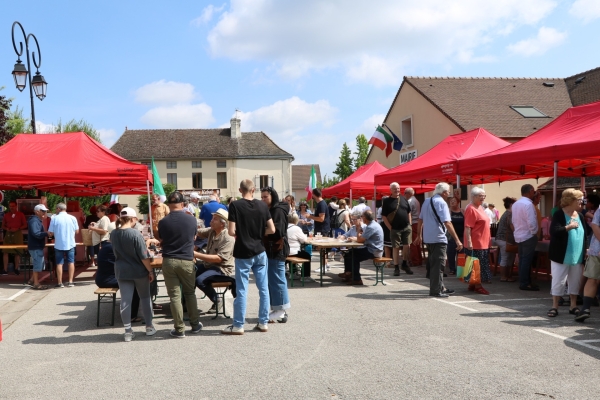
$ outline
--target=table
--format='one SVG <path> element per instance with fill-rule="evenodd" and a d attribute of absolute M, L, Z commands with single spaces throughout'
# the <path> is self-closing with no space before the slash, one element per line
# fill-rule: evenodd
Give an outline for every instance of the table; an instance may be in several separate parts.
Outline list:
<path fill-rule="evenodd" d="M 337 239 L 329 238 L 313 238 L 315 237 L 307 239 L 307 244 L 311 244 L 313 247 L 319 247 L 320 253 L 320 286 L 323 286 L 323 279 L 324 267 L 323 260 L 325 256 L 325 250 L 329 248 L 348 248 L 352 250 L 355 248 L 364 246 L 364 243 L 352 242 L 341 241 Z M 352 252 L 352 258 L 354 255 L 353 250 Z"/>
<path fill-rule="evenodd" d="M 15 250 L 18 255 L 22 257 L 23 256 L 28 255 L 28 244 L 21 244 L 19 245 L 0 245 L 0 250 Z M 24 284 L 26 284 L 30 276 L 28 273 L 33 267 L 33 265 L 31 269 L 23 269 L 24 274 Z M 47 243 L 44 247 L 50 248 L 56 245 L 53 243 Z M 52 280 L 52 265 L 49 261 L 49 266 L 50 276 Z M 4 266 L 5 269 L 8 270 L 8 266 Z"/>

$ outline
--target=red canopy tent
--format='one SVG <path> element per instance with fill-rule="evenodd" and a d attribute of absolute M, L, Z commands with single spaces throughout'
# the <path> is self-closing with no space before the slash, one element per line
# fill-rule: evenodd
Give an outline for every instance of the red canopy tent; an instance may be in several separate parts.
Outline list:
<path fill-rule="evenodd" d="M 403 186 L 414 186 L 416 191 L 417 185 L 430 183 L 427 187 L 439 182 L 456 182 L 461 166 L 465 159 L 487 153 L 491 151 L 509 146 L 510 143 L 499 138 L 482 128 L 478 128 L 470 131 L 449 136 L 421 156 L 409 162 L 375 175 L 375 185 L 388 185 L 393 182 L 397 181 Z"/>
<path fill-rule="evenodd" d="M 600 175 L 600 102 L 596 102 L 585 105 L 569 108 L 552 122 L 533 134 L 512 145 L 484 155 L 463 160 L 458 171 L 462 177 L 476 177 L 490 181 L 502 181 L 512 179 L 517 179 L 547 177 L 559 175 L 565 177 L 582 177 L 596 175 Z"/>
<path fill-rule="evenodd" d="M 153 183 L 152 176 L 146 165 L 129 162 L 95 141 L 83 132 L 76 133 L 50 134 L 19 134 L 0 148 L 0 158 L 2 165 L 0 172 L 0 190 L 37 189 L 58 194 L 66 197 L 83 196 L 100 196 L 106 194 L 147 194 L 147 185 Z"/>
<path fill-rule="evenodd" d="M 375 160 L 373 163 L 367 164 L 360 167 L 352 174 L 347 178 L 339 183 L 323 190 L 323 196 L 327 198 L 334 196 L 341 198 L 344 197 L 356 198 L 362 196 L 372 200 L 375 195 L 378 200 L 384 195 L 389 194 L 389 184 L 375 186 L 374 181 L 375 175 L 387 171 L 388 169 Z M 416 193 L 420 193 L 433 189 L 429 186 L 422 188 L 415 188 Z"/>

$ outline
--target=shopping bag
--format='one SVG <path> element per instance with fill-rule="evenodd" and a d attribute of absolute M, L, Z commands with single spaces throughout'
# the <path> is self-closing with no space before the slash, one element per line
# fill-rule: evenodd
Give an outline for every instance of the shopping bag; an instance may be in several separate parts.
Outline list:
<path fill-rule="evenodd" d="M 461 255 L 464 259 L 465 254 L 459 254 L 457 266 L 457 276 L 459 280 L 463 281 L 465 277 L 469 275 L 471 273 L 473 266 L 473 260 L 476 260 L 476 258 L 469 256 L 467 256 L 464 262 L 464 265 L 460 266 Z"/>
<path fill-rule="evenodd" d="M 81 229 L 82 241 L 85 246 L 92 246 L 92 231 L 88 229 Z"/>
<path fill-rule="evenodd" d="M 474 285 L 481 284 L 481 279 L 480 266 L 479 259 L 475 258 L 473 261 L 472 269 L 470 278 L 469 279 L 469 285 Z"/>

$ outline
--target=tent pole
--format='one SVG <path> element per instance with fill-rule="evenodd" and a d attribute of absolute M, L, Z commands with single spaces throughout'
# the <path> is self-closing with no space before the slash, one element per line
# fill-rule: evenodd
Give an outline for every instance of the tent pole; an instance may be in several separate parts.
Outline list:
<path fill-rule="evenodd" d="M 581 179 L 581 190 L 584 194 L 584 197 L 587 197 L 586 192 L 586 178 L 582 176 Z"/>
<path fill-rule="evenodd" d="M 149 180 L 147 180 L 147 184 L 148 204 L 148 212 L 150 228 L 149 231 L 150 237 L 153 238 L 152 220 L 151 205 L 151 195 L 150 191 Z"/>
<path fill-rule="evenodd" d="M 351 209 L 353 208 L 352 205 L 352 188 L 350 188 L 350 193 L 349 191 L 350 199 L 350 203 Z"/>
<path fill-rule="evenodd" d="M 374 186 L 374 190 L 373 203 L 372 201 L 373 207 L 373 211 L 376 215 L 377 212 L 376 209 L 377 211 L 376 202 L 376 186 Z"/>
<path fill-rule="evenodd" d="M 552 201 L 553 207 L 557 206 L 556 202 L 557 196 L 557 188 L 558 168 L 558 161 L 554 161 L 553 181 L 553 197 Z"/>
<path fill-rule="evenodd" d="M 459 191 L 459 193 L 462 193 L 462 191 L 460 191 L 461 187 L 460 186 L 460 174 L 457 174 L 456 177 L 456 189 L 460 190 Z M 461 204 L 461 199 L 462 195 L 460 194 L 459 194 L 459 198 L 457 199 L 459 207 L 459 209 L 462 205 Z M 455 197 L 453 192 L 453 196 L 451 197 Z"/>

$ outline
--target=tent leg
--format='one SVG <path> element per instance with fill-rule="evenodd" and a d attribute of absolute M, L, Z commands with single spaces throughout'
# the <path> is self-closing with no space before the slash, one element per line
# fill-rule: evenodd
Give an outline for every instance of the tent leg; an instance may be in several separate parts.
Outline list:
<path fill-rule="evenodd" d="M 151 205 L 151 196 L 149 182 L 147 179 L 147 184 L 148 204 L 148 212 L 150 228 L 149 231 L 150 237 L 153 238 L 152 222 Z"/>
<path fill-rule="evenodd" d="M 373 212 L 376 216 L 377 211 L 376 202 L 376 185 L 374 188 L 374 194 L 372 204 L 373 208 Z"/>
<path fill-rule="evenodd" d="M 456 177 L 456 189 L 458 189 L 459 190 L 459 194 L 458 203 L 459 207 L 461 207 L 461 194 L 462 192 L 460 190 L 461 189 L 460 182 L 460 174 L 457 174 Z M 453 196 L 451 197 L 456 197 L 453 192 Z"/>
<path fill-rule="evenodd" d="M 351 210 L 353 208 L 352 205 L 352 188 L 350 188 L 350 206 Z"/>
<path fill-rule="evenodd" d="M 586 192 L 586 179 L 585 177 L 581 177 L 581 190 L 584 194 L 584 197 L 587 197 Z"/>
<path fill-rule="evenodd" d="M 554 161 L 553 181 L 553 197 L 552 201 L 553 207 L 557 207 L 557 188 L 558 168 L 558 161 Z"/>

